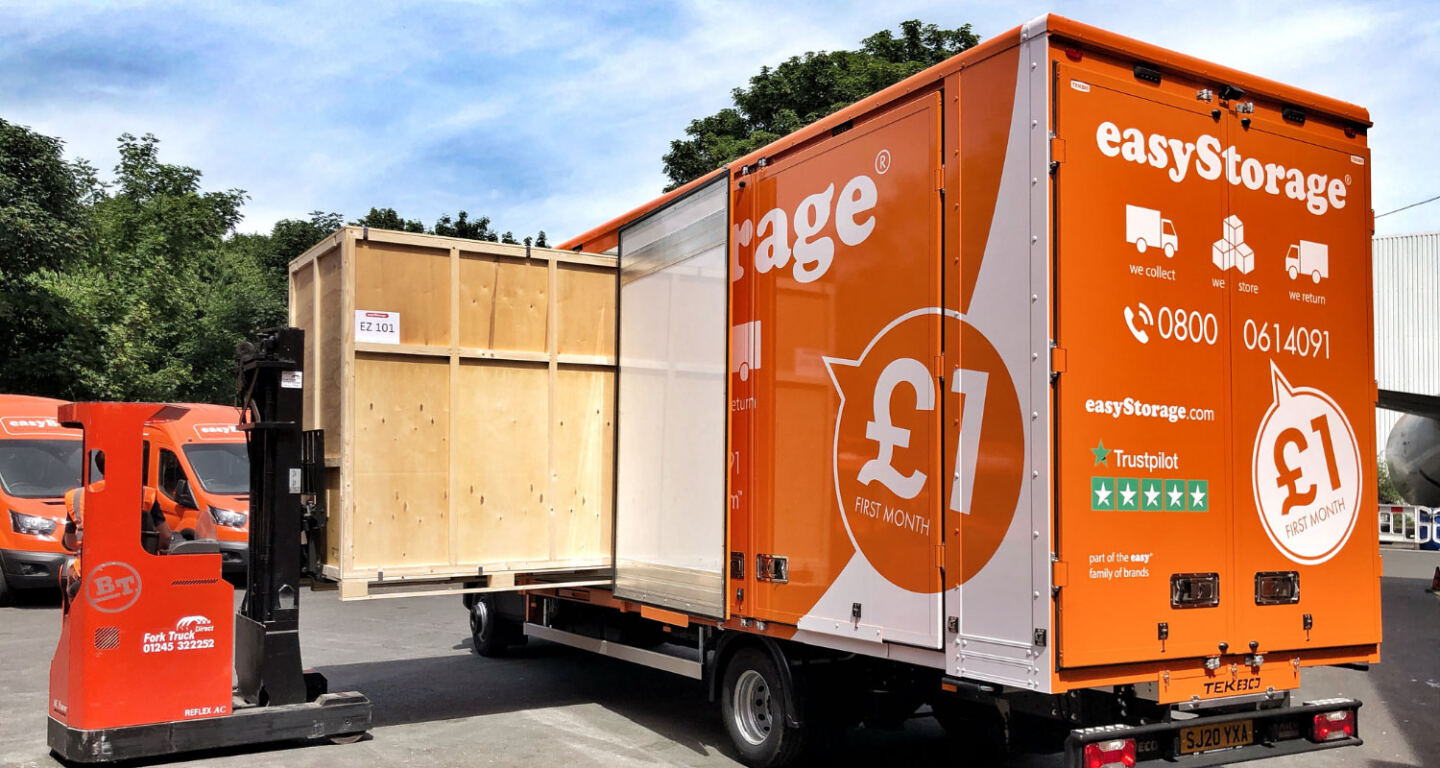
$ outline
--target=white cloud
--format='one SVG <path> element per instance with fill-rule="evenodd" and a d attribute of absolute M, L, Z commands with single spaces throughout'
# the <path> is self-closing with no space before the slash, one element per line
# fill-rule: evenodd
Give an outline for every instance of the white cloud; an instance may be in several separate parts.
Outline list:
<path fill-rule="evenodd" d="M 241 187 L 251 193 L 244 230 L 266 231 L 274 220 L 324 208 L 356 217 L 371 205 L 394 206 L 407 216 L 426 220 L 464 208 L 518 234 L 545 228 L 558 241 L 655 197 L 663 185 L 659 158 L 691 119 L 720 109 L 759 67 L 813 50 L 855 47 L 863 37 L 911 17 L 951 27 L 970 21 L 981 36 L 991 37 L 1050 9 L 1050 3 L 899 1 L 885 2 L 683 2 L 624 11 L 602 4 L 550 2 L 326 3 L 301 7 L 153 2 L 111 9 L 84 3 L 13 3 L 0 0 L 0 16 L 19 21 L 0 40 L 23 63 L 26 51 L 80 34 L 101 35 L 111 22 L 152 33 L 133 55 L 158 57 L 148 80 L 98 75 L 84 94 L 44 88 L 49 72 L 28 71 L 39 97 L 7 99 L 2 116 L 67 140 L 70 150 L 107 170 L 115 163 L 114 137 L 122 131 L 156 133 L 162 140 L 162 159 L 200 167 L 210 188 Z M 1440 14 L 1420 3 L 1242 2 L 1060 3 L 1062 15 L 1368 107 L 1377 126 L 1370 133 L 1377 212 L 1440 194 L 1440 164 L 1427 144 L 1440 130 Z M 1440 202 L 1378 221 L 1382 231 L 1440 228 Z"/>

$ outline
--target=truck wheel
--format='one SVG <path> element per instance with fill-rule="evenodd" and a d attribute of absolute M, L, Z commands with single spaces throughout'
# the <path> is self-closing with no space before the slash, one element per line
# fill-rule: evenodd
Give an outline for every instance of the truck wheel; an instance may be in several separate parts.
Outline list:
<path fill-rule="evenodd" d="M 509 626 L 510 622 L 501 615 L 493 595 L 480 595 L 472 604 L 469 621 L 474 649 L 482 657 L 492 658 L 504 656 L 512 643 L 515 632 L 513 628 Z"/>
<path fill-rule="evenodd" d="M 1319 270 L 1312 272 L 1312 279 L 1313 283 L 1318 284 L 1322 278 Z"/>
<path fill-rule="evenodd" d="M 1006 759 L 1008 751 L 1005 721 L 996 707 L 962 700 L 955 697 L 945 696 L 931 702 L 932 713 L 948 738 L 965 747 L 977 765 L 999 765 Z"/>
<path fill-rule="evenodd" d="M 1136 250 L 1141 254 L 1145 253 L 1148 247 L 1145 240 L 1142 238 L 1137 238 L 1135 242 Z"/>
<path fill-rule="evenodd" d="M 770 655 L 757 648 L 745 648 L 736 652 L 726 667 L 721 698 L 721 710 L 725 726 L 744 764 L 758 768 L 768 768 L 790 764 L 803 752 L 807 735 L 804 729 L 787 725 L 787 716 L 795 711 L 796 693 L 783 684 Z"/>
<path fill-rule="evenodd" d="M 1298 278 L 1298 272 L 1297 268 L 1292 266 L 1287 269 L 1288 275 L 1290 279 L 1294 280 Z"/>
<path fill-rule="evenodd" d="M 1175 251 L 1175 246 L 1171 244 L 1166 244 L 1163 249 L 1164 251 L 1164 255 L 1168 258 L 1173 258 Z"/>

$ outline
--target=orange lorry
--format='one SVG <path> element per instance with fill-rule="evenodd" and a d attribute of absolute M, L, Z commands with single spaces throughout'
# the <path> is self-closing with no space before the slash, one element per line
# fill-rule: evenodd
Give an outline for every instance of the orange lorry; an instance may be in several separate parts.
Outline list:
<path fill-rule="evenodd" d="M 63 401 L 40 397 L 0 394 L 0 504 L 6 508 L 6 517 L 0 524 L 0 603 L 12 590 L 59 587 L 59 575 L 68 555 L 61 544 L 65 523 L 64 494 L 79 484 L 83 452 L 80 431 L 64 427 L 56 419 L 57 408 Z"/>
<path fill-rule="evenodd" d="M 188 403 L 177 405 L 185 411 L 178 419 L 146 423 L 142 459 L 145 488 L 154 490 L 155 503 L 164 514 L 170 530 L 192 537 L 202 513 L 213 517 L 224 573 L 244 574 L 248 550 L 249 484 L 249 466 L 244 434 L 238 430 L 240 411 L 235 407 L 210 404 Z"/>
<path fill-rule="evenodd" d="M 981 765 L 1012 746 L 1064 749 L 1069 766 L 1211 765 L 1362 744 L 1355 699 L 1291 700 L 1308 668 L 1377 662 L 1381 638 L 1373 423 L 1368 112 L 1351 105 L 1054 16 L 1043 16 L 978 45 L 563 244 L 564 249 L 617 258 L 614 315 L 615 356 L 527 357 L 538 377 L 614 362 L 613 444 L 566 453 L 597 457 L 613 499 L 610 571 L 586 583 L 551 572 L 506 580 L 475 569 L 465 597 L 477 651 L 492 656 L 531 636 L 706 680 L 739 755 L 751 766 L 785 765 L 848 723 L 899 721 L 926 705 Z M 478 501 L 443 514 L 455 446 L 438 439 L 384 466 L 382 519 L 412 521 L 413 534 L 503 520 L 538 503 L 544 513 L 523 551 L 556 552 L 555 519 L 579 514 L 518 477 L 449 481 Z M 408 330 L 437 363 L 425 372 L 438 385 L 489 366 L 451 336 L 460 297 L 501 289 L 442 282 L 465 268 L 455 250 L 410 267 L 426 301 L 450 288 L 450 311 Z M 358 419 L 391 442 L 462 412 L 464 399 L 346 395 L 308 404 L 347 431 Z M 353 300 L 310 333 L 317 377 L 334 379 L 362 366 L 326 357 L 362 309 L 396 309 Z M 346 262 L 378 258 L 348 235 L 321 277 L 338 296 Z M 471 431 L 521 442 L 509 411 Z M 400 554 L 372 564 L 380 581 L 419 568 Z M 551 394 L 551 440 L 590 415 L 558 412 Z M 391 348 L 353 343 L 371 369 Z M 299 304 L 291 318 L 311 323 L 317 304 Z M 533 530 L 495 526 L 497 538 Z"/>

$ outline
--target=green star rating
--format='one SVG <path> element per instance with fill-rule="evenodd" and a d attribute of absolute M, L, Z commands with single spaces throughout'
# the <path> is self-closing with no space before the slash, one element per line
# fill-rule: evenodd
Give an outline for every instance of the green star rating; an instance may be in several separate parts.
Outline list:
<path fill-rule="evenodd" d="M 1208 481 L 1204 480 L 1191 480 L 1187 482 L 1187 504 L 1190 511 L 1208 511 L 1209 496 L 1208 493 Z"/>
<path fill-rule="evenodd" d="M 1164 494 L 1161 480 L 1153 478 L 1147 478 L 1141 481 L 1140 504 L 1141 511 L 1163 511 L 1163 504 Z"/>
<path fill-rule="evenodd" d="M 1141 493 L 1139 480 L 1132 478 L 1118 478 L 1116 482 L 1116 510 L 1140 510 Z"/>
<path fill-rule="evenodd" d="M 1102 440 L 1100 440 L 1096 448 L 1090 449 L 1094 455 L 1095 459 L 1092 466 L 1096 466 L 1103 465 L 1108 467 L 1108 457 L 1110 450 L 1105 448 Z"/>
<path fill-rule="evenodd" d="M 1115 509 L 1115 482 L 1112 478 L 1104 477 L 1092 477 L 1091 494 L 1092 510 L 1102 510 L 1109 511 Z"/>
<path fill-rule="evenodd" d="M 1163 484 L 1164 507 L 1166 511 L 1186 511 L 1186 480 L 1164 479 Z"/>

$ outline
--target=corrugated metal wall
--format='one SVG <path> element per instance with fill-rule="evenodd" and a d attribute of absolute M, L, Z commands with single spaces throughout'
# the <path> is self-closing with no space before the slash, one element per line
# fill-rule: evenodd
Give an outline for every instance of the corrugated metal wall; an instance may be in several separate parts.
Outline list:
<path fill-rule="evenodd" d="M 1375 351 L 1376 376 L 1380 388 L 1430 395 L 1440 395 L 1440 232 L 1374 238 L 1373 243 L 1373 263 Z M 1377 413 L 1377 446 L 1382 452 L 1390 430 L 1401 414 L 1380 409 Z"/>

